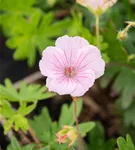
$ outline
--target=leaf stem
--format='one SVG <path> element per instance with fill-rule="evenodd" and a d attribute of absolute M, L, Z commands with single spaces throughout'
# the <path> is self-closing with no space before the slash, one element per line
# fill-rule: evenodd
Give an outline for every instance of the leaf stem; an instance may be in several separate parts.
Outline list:
<path fill-rule="evenodd" d="M 100 40 L 99 27 L 99 20 L 100 18 L 97 14 L 96 16 L 96 34 L 97 42 L 97 46 L 100 50 Z"/>
<path fill-rule="evenodd" d="M 28 130 L 35 143 L 40 147 L 38 148 L 42 148 L 42 145 L 41 145 L 39 140 L 36 136 L 32 128 L 30 126 Z"/>

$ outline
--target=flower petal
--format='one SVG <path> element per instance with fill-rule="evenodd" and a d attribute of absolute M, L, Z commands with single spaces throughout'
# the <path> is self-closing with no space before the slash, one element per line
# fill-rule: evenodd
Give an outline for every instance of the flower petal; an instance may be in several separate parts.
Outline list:
<path fill-rule="evenodd" d="M 100 77 L 104 74 L 105 67 L 105 63 L 103 59 L 100 59 L 96 60 L 90 63 L 89 66 L 94 72 L 96 77 L 96 79 Z"/>
<path fill-rule="evenodd" d="M 75 67 L 77 72 L 79 72 L 85 70 L 90 69 L 94 71 L 95 75 L 96 78 L 100 77 L 102 74 L 103 76 L 105 64 L 103 59 L 101 57 L 100 52 L 97 47 L 90 45 L 89 46 L 83 47 L 84 48 L 77 50 L 79 51 L 78 55 L 76 59 Z"/>
<path fill-rule="evenodd" d="M 76 83 L 76 87 L 75 90 L 70 94 L 74 97 L 79 97 L 84 95 L 89 89 L 89 88 L 93 86 L 95 79 L 95 75 L 93 71 L 89 69 L 89 70 L 84 71 L 80 73 L 76 76 L 74 80 Z"/>
<path fill-rule="evenodd" d="M 52 91 L 58 93 L 60 95 L 71 94 L 74 90 L 76 86 L 75 82 L 71 81 L 73 80 L 68 78 L 63 78 L 55 79 L 47 78 L 46 85 L 48 87 L 49 91 Z"/>
<path fill-rule="evenodd" d="M 44 76 L 48 76 L 52 78 L 58 78 L 60 76 L 64 75 L 65 61 L 63 56 L 63 52 L 58 48 L 54 47 L 50 47 L 46 48 L 43 52 L 43 56 L 39 63 L 39 67 L 41 71 L 41 72 Z"/>
<path fill-rule="evenodd" d="M 70 37 L 66 35 L 65 36 L 59 37 L 56 41 L 55 45 L 57 45 L 55 46 L 62 49 L 62 50 L 66 49 L 68 51 L 70 49 L 75 50 L 79 48 L 81 48 L 85 46 L 89 45 L 88 41 L 83 38 L 82 38 L 78 36 L 72 37 Z"/>
<path fill-rule="evenodd" d="M 88 41 L 87 41 L 84 39 L 78 36 L 72 37 L 70 37 L 66 35 L 62 37 L 61 37 L 56 40 L 56 47 L 61 48 L 61 51 L 62 49 L 67 63 L 67 66 L 70 66 L 74 64 L 74 60 L 76 56 L 77 50 L 85 46 L 88 46 L 89 45 Z"/>

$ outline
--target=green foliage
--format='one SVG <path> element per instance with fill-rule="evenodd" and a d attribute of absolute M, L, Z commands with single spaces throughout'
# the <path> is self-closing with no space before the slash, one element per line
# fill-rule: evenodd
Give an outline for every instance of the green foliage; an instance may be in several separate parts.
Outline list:
<path fill-rule="evenodd" d="M 73 107 L 74 109 L 74 105 L 72 102 L 71 106 L 69 106 L 66 104 L 62 106 L 60 117 L 58 123 L 60 128 L 61 127 L 64 125 L 68 125 L 66 124 L 70 125 L 73 125 L 75 121 L 74 117 L 73 113 L 74 115 L 74 111 Z M 79 100 L 77 102 L 77 114 L 79 115 L 82 109 L 82 102 L 83 101 Z M 67 115 L 68 113 L 68 117 Z"/>
<path fill-rule="evenodd" d="M 114 150 L 115 144 L 116 144 L 115 139 L 113 139 L 105 140 L 104 130 L 101 124 L 99 123 L 97 123 L 95 128 L 89 133 L 89 143 L 90 143 L 88 147 L 90 148 L 88 149 L 97 150 Z"/>
<path fill-rule="evenodd" d="M 123 137 L 119 137 L 117 141 L 117 142 L 119 149 L 120 150 L 135 150 L 135 145 L 134 145 L 132 140 L 130 136 L 128 134 L 126 137 L 126 141 Z"/>
<path fill-rule="evenodd" d="M 122 66 L 116 67 L 115 66 L 107 68 L 104 76 L 102 79 L 101 83 L 102 87 L 104 87 L 105 88 L 114 77 L 115 75 L 115 79 L 112 86 L 112 89 L 116 91 L 114 92 L 120 93 L 120 97 L 119 99 L 121 103 L 121 107 L 124 109 L 130 108 L 129 107 L 133 101 L 134 100 L 135 92 L 134 93 L 135 89 L 135 70 L 131 68 L 125 67 L 120 67 Z"/>
<path fill-rule="evenodd" d="M 37 51 L 38 50 L 40 54 L 41 54 L 44 49 L 48 46 L 50 45 L 54 45 L 54 39 L 64 34 L 65 34 L 66 28 L 70 25 L 71 21 L 69 19 L 65 19 L 61 21 L 57 22 L 53 20 L 55 20 L 53 12 L 45 13 L 40 9 L 36 7 L 34 7 L 34 4 L 36 4 L 36 0 L 30 0 L 26 2 L 22 0 L 14 0 L 16 1 L 12 2 L 9 0 L 1 0 L 0 3 L 0 9 L 3 13 L 0 13 L 0 25 L 2 26 L 3 32 L 9 38 L 7 41 L 7 46 L 12 49 L 16 49 L 13 56 L 15 60 L 21 60 L 28 59 L 28 65 L 31 67 L 35 64 Z M 53 5 L 53 1 L 47 1 L 51 4 L 48 5 Z"/>
<path fill-rule="evenodd" d="M 0 114 L 1 114 L 4 121 L 4 131 L 6 135 L 12 127 L 17 131 L 17 130 L 22 129 L 25 133 L 29 127 L 28 121 L 26 117 L 26 115 L 30 114 L 35 108 L 37 103 L 37 100 L 40 100 L 49 98 L 55 95 L 54 93 L 44 92 L 48 89 L 44 86 L 42 86 L 38 84 L 31 85 L 27 85 L 26 83 L 22 81 L 21 84 L 19 91 L 16 90 L 13 85 L 9 79 L 6 79 L 5 82 L 5 86 L 1 85 L 0 86 Z M 9 102 L 17 102 L 19 103 L 19 107 L 17 110 L 13 108 Z M 31 102 L 33 103 L 29 105 L 29 102 Z"/>
<path fill-rule="evenodd" d="M 83 23 L 83 19 L 82 14 L 78 13 L 72 12 L 72 16 L 73 20 L 72 19 L 72 24 L 68 31 L 68 35 L 73 36 L 79 36 L 77 35 L 84 37 L 87 41 L 88 39 L 89 43 L 96 46 L 97 44 L 96 36 L 92 35 L 92 34 L 88 28 L 84 27 Z M 100 36 L 100 44 L 101 48 L 100 46 L 102 52 L 103 52 L 107 49 L 108 45 L 104 40 L 103 36 Z"/>
<path fill-rule="evenodd" d="M 114 62 L 127 63 L 128 57 L 127 53 L 123 46 L 122 47 L 122 43 L 116 39 L 117 35 L 117 34 L 116 30 L 112 24 L 113 23 L 108 23 L 107 25 L 107 29 L 105 30 L 108 30 L 104 32 L 103 35 L 105 39 L 105 40 L 109 45 L 107 51 L 107 53 L 111 61 Z M 106 32 L 109 33 L 111 33 L 111 37 L 110 34 L 106 34 Z"/>
<path fill-rule="evenodd" d="M 124 124 L 126 127 L 130 127 L 131 124 L 134 128 L 135 126 L 135 118 L 133 114 L 135 114 L 135 99 L 134 101 L 129 108 L 124 111 L 123 116 L 124 120 Z"/>
<path fill-rule="evenodd" d="M 7 150 L 33 150 L 34 146 L 33 144 L 29 145 L 31 144 L 21 147 L 20 148 L 19 144 L 14 136 L 11 138 L 11 141 L 9 146 L 8 144 Z"/>
<path fill-rule="evenodd" d="M 25 116 L 29 114 L 36 106 L 36 103 L 30 104 L 32 105 L 27 106 L 26 103 L 21 104 L 19 108 L 17 109 L 19 110 L 15 110 L 8 101 L 4 100 L 1 100 L 0 105 L 0 113 L 2 117 L 2 118 L 4 121 L 4 133 L 7 134 L 12 127 L 17 131 L 20 129 L 22 129 L 25 133 L 29 127 L 28 122 Z"/>
<path fill-rule="evenodd" d="M 2 26 L 3 32 L 6 36 L 10 37 L 11 36 L 16 35 L 16 33 L 20 32 L 21 29 L 22 31 L 22 21 L 26 20 L 30 17 L 33 12 L 39 11 L 39 9 L 38 8 L 34 8 L 33 5 L 35 4 L 35 0 L 30 0 L 26 2 L 22 0 L 14 0 L 13 2 L 9 0 L 1 0 L 0 3 L 0 9 L 2 13 L 0 15 L 0 25 Z"/>
<path fill-rule="evenodd" d="M 7 38 L 6 44 L 8 48 L 15 50 L 13 56 L 15 60 L 21 60 L 28 59 L 28 64 L 31 68 L 35 63 L 37 53 L 42 54 L 42 52 L 47 46 L 54 45 L 54 40 L 58 37 L 67 33 L 71 36 L 81 36 L 88 40 L 90 44 L 97 45 L 95 33 L 95 19 L 85 7 L 76 6 L 71 9 L 71 15 L 69 15 L 71 4 L 62 0 L 27 0 L 29 1 L 21 0 L 0 0 L 0 24 L 3 33 Z M 111 85 L 111 90 L 119 96 L 116 103 L 119 103 L 118 108 L 123 113 L 119 113 L 123 119 L 122 129 L 126 126 L 128 131 L 132 127 L 134 131 L 135 123 L 134 115 L 135 111 L 135 104 L 134 100 L 135 94 L 135 73 L 134 69 L 135 63 L 134 51 L 135 43 L 135 28 L 131 29 L 126 40 L 122 42 L 116 39 L 117 33 L 120 29 L 124 29 L 124 21 L 134 20 L 135 15 L 134 10 L 134 0 L 126 1 L 128 0 L 119 0 L 114 7 L 116 9 L 109 9 L 100 19 L 100 48 L 102 56 L 107 63 L 112 62 L 107 67 L 106 72 L 101 82 L 103 87 L 105 88 Z M 47 91 L 46 87 L 37 84 L 33 85 L 27 85 L 26 83 L 22 82 L 19 90 L 17 91 L 9 80 L 5 80 L 5 86 L 0 84 L 0 119 L 2 119 L 4 123 L 4 129 L 6 134 L 12 127 L 16 130 L 20 129 L 26 132 L 30 124 L 44 147 L 38 150 L 67 150 L 69 149 L 66 144 L 60 145 L 55 141 L 56 137 L 55 134 L 60 130 L 63 125 L 74 125 L 73 104 L 69 106 L 66 104 L 62 106 L 61 113 L 58 122 L 53 122 L 46 107 L 43 109 L 41 114 L 28 121 L 29 120 L 25 117 L 32 112 L 36 106 L 38 100 L 41 100 L 49 98 L 56 95 Z M 80 123 L 79 126 L 82 136 L 85 136 L 90 130 L 89 137 L 89 142 L 88 149 L 97 150 L 113 150 L 115 143 L 114 139 L 106 140 L 103 127 L 99 124 L 91 131 L 95 124 L 94 122 L 87 122 L 85 123 Z M 119 137 L 118 142 L 119 150 L 135 150 L 135 146 L 128 135 L 126 139 Z M 32 145 L 28 145 L 24 147 L 20 147 L 14 136 L 11 140 L 11 144 L 8 146 L 8 150 L 26 150 L 28 149 L 33 150 L 38 148 Z M 82 101 L 78 101 L 77 105 L 78 115 L 80 114 L 82 107 Z M 12 102 L 19 102 L 19 108 L 13 108 Z M 78 11 L 82 10 L 82 14 Z"/>
<path fill-rule="evenodd" d="M 80 123 L 79 125 L 79 129 L 82 136 L 83 137 L 87 135 L 85 134 L 92 130 L 95 126 L 95 122 L 90 121 L 92 122 Z"/>
<path fill-rule="evenodd" d="M 33 66 L 35 62 L 36 58 L 36 49 L 38 49 L 40 54 L 41 54 L 44 49 L 48 46 L 50 45 L 54 45 L 54 40 L 51 40 L 61 35 L 63 35 L 70 23 L 70 20 L 68 19 L 63 20 L 56 23 L 53 22 L 54 18 L 54 17 L 53 13 L 43 14 L 43 12 L 39 11 L 35 11 L 28 20 L 24 19 L 21 20 L 21 28 L 19 32 L 19 33 L 16 34 L 16 36 L 12 36 L 12 37 L 8 39 L 7 44 L 8 47 L 12 49 L 16 49 L 15 53 L 14 54 L 14 59 L 19 60 L 24 59 L 28 59 L 28 64 L 29 66 Z"/>
<path fill-rule="evenodd" d="M 121 96 L 120 99 L 122 107 L 122 108 L 126 109 L 124 108 L 128 108 L 133 101 L 133 97 L 135 96 L 135 85 L 134 87 L 135 83 L 135 70 L 125 67 L 122 67 L 119 74 L 118 75 L 114 83 L 113 87 L 116 91 L 117 89 L 117 92 L 121 92 Z"/>
<path fill-rule="evenodd" d="M 49 98 L 55 95 L 54 93 L 47 92 L 47 88 L 44 86 L 42 86 L 38 84 L 28 85 L 23 81 L 21 83 L 19 91 L 16 90 L 13 85 L 9 79 L 5 79 L 5 86 L 1 84 L 0 85 L 0 99 L 7 99 L 8 101 L 15 102 L 36 102 L 37 100 L 41 100 Z"/>
<path fill-rule="evenodd" d="M 66 104 L 63 105 L 59 120 L 58 122 L 53 122 L 51 119 L 47 108 L 44 108 L 39 116 L 35 116 L 33 120 L 29 120 L 29 122 L 39 140 L 44 144 L 50 146 L 50 150 L 52 149 L 56 149 L 57 150 L 57 147 L 61 150 L 65 149 L 64 150 L 68 149 L 67 143 L 60 146 L 56 143 L 56 135 L 54 134 L 60 130 L 62 126 L 67 125 L 72 125 L 76 122 L 75 121 L 73 118 L 73 103 L 69 106 Z M 95 123 L 93 122 L 87 122 L 85 123 L 79 124 L 80 131 L 83 138 L 95 125 Z M 78 100 L 77 103 L 77 108 L 79 109 L 78 114 L 79 116 L 82 106 L 82 100 Z M 67 118 L 69 119 L 66 119 Z"/>

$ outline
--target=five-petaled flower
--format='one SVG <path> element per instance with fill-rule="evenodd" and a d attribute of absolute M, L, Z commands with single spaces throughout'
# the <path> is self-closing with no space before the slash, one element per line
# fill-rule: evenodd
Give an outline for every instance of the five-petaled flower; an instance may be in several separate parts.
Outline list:
<path fill-rule="evenodd" d="M 102 13 L 103 13 L 110 7 L 114 5 L 117 1 L 118 0 L 76 0 L 77 2 L 78 3 L 88 8 L 88 10 L 89 8 L 91 12 L 97 15 L 102 15 Z"/>
<path fill-rule="evenodd" d="M 57 92 L 60 95 L 69 94 L 74 97 L 78 97 L 84 95 L 89 88 L 93 86 L 95 80 L 104 74 L 105 63 L 101 56 L 100 52 L 98 48 L 94 46 L 89 44 L 87 40 L 78 36 L 72 37 L 70 37 L 66 35 L 67 36 L 59 37 L 56 41 L 56 46 L 53 47 L 51 46 L 47 48 L 43 51 L 43 55 L 41 60 L 40 61 L 39 65 L 42 75 L 47 76 L 46 86 L 48 87 L 49 91 Z"/>

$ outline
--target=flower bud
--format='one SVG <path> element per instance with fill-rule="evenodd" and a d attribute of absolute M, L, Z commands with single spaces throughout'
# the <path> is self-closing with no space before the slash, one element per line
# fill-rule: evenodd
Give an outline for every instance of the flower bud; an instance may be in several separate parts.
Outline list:
<path fill-rule="evenodd" d="M 56 140 L 59 144 L 68 143 L 69 143 L 69 147 L 73 145 L 75 142 L 77 138 L 77 132 L 75 128 L 71 126 L 63 126 L 62 130 L 60 130 L 60 131 L 56 133 L 57 139 Z"/>
<path fill-rule="evenodd" d="M 126 21 L 127 25 L 128 24 L 124 30 L 123 28 L 123 30 L 118 32 L 117 39 L 121 40 L 125 40 L 127 38 L 128 34 L 127 34 L 129 30 L 131 27 L 135 27 L 135 21 Z"/>
<path fill-rule="evenodd" d="M 126 39 L 128 35 L 127 32 L 126 33 L 123 29 L 122 31 L 119 31 L 117 35 L 117 39 L 121 40 L 121 41 Z"/>

